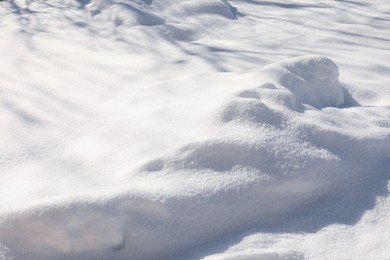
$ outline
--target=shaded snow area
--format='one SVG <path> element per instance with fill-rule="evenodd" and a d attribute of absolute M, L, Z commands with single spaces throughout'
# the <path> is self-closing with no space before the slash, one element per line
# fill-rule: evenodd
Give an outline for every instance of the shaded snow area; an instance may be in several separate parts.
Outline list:
<path fill-rule="evenodd" d="M 390 6 L 387 0 L 268 0 L 2 0 L 0 7 L 0 259 L 227 259 L 232 260 L 255 259 L 390 259 L 390 197 L 388 193 L 390 174 Z"/>

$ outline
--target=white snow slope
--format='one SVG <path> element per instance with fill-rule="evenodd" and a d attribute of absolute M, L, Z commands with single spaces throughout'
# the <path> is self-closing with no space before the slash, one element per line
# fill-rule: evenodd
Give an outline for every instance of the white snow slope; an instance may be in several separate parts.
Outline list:
<path fill-rule="evenodd" d="M 97 0 L 3 0 L 0 4 L 0 259 L 378 259 L 390 259 L 390 197 L 388 193 L 390 172 L 390 5 L 386 0 Z"/>

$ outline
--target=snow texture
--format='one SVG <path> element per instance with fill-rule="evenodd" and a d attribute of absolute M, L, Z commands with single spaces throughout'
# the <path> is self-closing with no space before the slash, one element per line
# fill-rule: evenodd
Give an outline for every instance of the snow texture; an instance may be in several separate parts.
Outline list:
<path fill-rule="evenodd" d="M 175 0 L 92 0 L 64 1 L 16 0 L 0 2 L 0 107 L 0 259 L 345 259 L 390 259 L 390 243 L 386 235 L 390 229 L 388 185 L 390 177 L 390 85 L 389 18 L 390 9 L 385 0 L 361 1 L 339 1 Z"/>

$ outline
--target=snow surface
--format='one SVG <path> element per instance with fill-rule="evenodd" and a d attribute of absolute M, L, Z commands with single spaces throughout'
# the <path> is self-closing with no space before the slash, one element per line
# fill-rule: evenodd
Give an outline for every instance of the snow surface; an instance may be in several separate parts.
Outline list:
<path fill-rule="evenodd" d="M 390 175 L 390 62 L 390 6 L 386 0 L 359 1 L 249 0 L 53 0 L 0 1 L 0 148 L 0 259 L 390 259 L 390 198 L 388 193 Z"/>

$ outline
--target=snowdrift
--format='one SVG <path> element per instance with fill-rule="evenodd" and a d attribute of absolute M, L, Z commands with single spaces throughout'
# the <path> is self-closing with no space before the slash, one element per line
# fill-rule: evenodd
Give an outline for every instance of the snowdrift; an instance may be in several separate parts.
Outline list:
<path fill-rule="evenodd" d="M 363 205 L 372 203 L 378 191 L 385 189 L 390 160 L 388 150 L 390 143 L 390 132 L 388 126 L 383 124 L 390 116 L 390 109 L 370 107 L 351 107 L 344 101 L 343 88 L 338 79 L 338 67 L 326 57 L 308 56 L 270 65 L 261 70 L 242 74 L 222 75 L 231 79 L 229 84 L 214 86 L 211 82 L 218 82 L 219 75 L 172 82 L 170 95 L 166 98 L 173 102 L 179 100 L 176 86 L 197 83 L 188 90 L 199 94 L 195 101 L 189 102 L 193 95 L 188 95 L 188 102 L 178 101 L 183 109 L 167 117 L 177 117 L 190 111 L 201 111 L 203 125 L 189 124 L 203 133 L 202 140 L 184 143 L 169 155 L 151 159 L 140 166 L 129 181 L 138 184 L 133 188 L 105 196 L 89 194 L 85 197 L 43 204 L 24 211 L 4 214 L 0 237 L 2 244 L 18 257 L 35 257 L 39 259 L 53 259 L 58 258 L 77 259 L 84 257 L 99 259 L 113 258 L 122 259 L 170 259 L 190 256 L 210 242 L 224 239 L 236 233 L 251 229 L 290 231 L 313 231 L 331 223 L 347 223 L 359 217 L 365 209 Z M 218 105 L 204 108 L 204 101 L 219 97 Z"/>
<path fill-rule="evenodd" d="M 388 201 L 376 207 L 381 196 L 388 200 L 388 184 L 390 176 L 389 67 L 383 60 L 389 60 L 388 5 L 386 1 L 318 1 L 311 3 L 299 1 L 153 0 L 60 0 L 0 1 L 0 94 L 0 259 L 224 259 L 318 259 L 325 255 L 330 241 L 364 241 L 356 244 L 359 250 L 346 250 L 345 255 L 327 254 L 328 259 L 350 259 L 353 251 L 359 258 L 362 250 L 383 252 L 377 259 L 388 259 L 386 230 L 390 230 Z M 374 224 L 369 241 L 361 240 L 359 236 L 366 236 Z"/>

